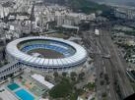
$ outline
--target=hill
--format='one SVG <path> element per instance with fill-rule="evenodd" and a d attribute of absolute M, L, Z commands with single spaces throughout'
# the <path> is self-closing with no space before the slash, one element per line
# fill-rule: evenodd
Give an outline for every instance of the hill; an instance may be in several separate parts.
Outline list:
<path fill-rule="evenodd" d="M 73 10 L 79 12 L 77 11 L 81 12 L 88 13 L 94 12 L 98 10 L 105 11 L 103 10 L 110 9 L 108 6 L 99 4 L 91 1 L 85 0 L 68 0 L 69 7 L 73 9 Z"/>

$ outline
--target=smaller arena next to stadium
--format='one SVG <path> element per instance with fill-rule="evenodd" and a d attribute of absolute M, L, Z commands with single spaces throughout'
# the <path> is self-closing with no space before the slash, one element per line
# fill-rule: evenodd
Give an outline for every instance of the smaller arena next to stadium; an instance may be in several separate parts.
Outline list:
<path fill-rule="evenodd" d="M 66 40 L 58 38 L 47 37 L 43 37 L 42 36 L 38 37 L 28 37 L 17 39 L 9 43 L 6 48 L 7 55 L 10 62 L 15 61 L 17 61 L 24 65 L 28 66 L 28 67 L 42 70 L 49 71 L 49 70 L 54 71 L 59 71 L 68 70 L 73 68 L 78 67 L 84 63 L 87 59 L 87 53 L 85 49 L 81 46 L 73 42 Z"/>

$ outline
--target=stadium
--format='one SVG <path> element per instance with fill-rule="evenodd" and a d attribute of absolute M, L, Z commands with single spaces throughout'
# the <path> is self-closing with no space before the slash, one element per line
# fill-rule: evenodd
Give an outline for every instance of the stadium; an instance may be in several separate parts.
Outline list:
<path fill-rule="evenodd" d="M 87 53 L 85 49 L 81 46 L 73 42 L 66 40 L 58 38 L 47 37 L 43 37 L 41 36 L 39 37 L 28 37 L 17 39 L 11 42 L 7 45 L 6 50 L 9 62 L 17 61 L 24 65 L 25 65 L 31 68 L 39 69 L 47 71 L 52 71 L 56 70 L 58 71 L 62 70 L 63 71 L 71 69 L 77 67 L 81 65 L 86 61 L 87 57 Z"/>

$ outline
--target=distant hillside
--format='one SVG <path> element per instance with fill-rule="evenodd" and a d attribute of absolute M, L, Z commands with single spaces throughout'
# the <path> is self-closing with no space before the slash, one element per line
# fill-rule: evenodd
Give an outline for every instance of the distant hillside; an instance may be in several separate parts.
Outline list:
<path fill-rule="evenodd" d="M 94 12 L 98 10 L 105 10 L 110 8 L 105 5 L 99 5 L 99 4 L 89 0 L 45 0 L 45 2 L 54 3 L 60 4 L 61 5 L 65 5 L 71 8 L 75 11 L 78 12 L 89 13 Z"/>
<path fill-rule="evenodd" d="M 90 0 L 88 1 L 100 2 L 109 3 L 113 3 L 119 5 L 124 5 L 131 6 L 135 6 L 135 0 Z"/>
<path fill-rule="evenodd" d="M 68 3 L 71 8 L 75 11 L 80 11 L 85 13 L 89 13 L 94 12 L 98 10 L 103 10 L 110 9 L 108 6 L 104 5 L 100 5 L 94 2 L 86 0 L 68 0 Z"/>

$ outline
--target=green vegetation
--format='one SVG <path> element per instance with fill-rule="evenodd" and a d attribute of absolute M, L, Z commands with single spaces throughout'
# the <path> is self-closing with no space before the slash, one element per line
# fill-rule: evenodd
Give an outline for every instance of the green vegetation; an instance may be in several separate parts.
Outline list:
<path fill-rule="evenodd" d="M 67 97 L 69 93 L 73 92 L 72 91 L 72 86 L 69 81 L 70 80 L 68 80 L 64 78 L 63 77 L 62 81 L 53 88 L 51 89 L 49 93 L 51 97 L 56 98 Z"/>
<path fill-rule="evenodd" d="M 45 34 L 49 35 L 48 36 L 60 38 L 65 38 L 66 39 L 70 37 L 67 35 L 71 35 L 69 34 L 62 33 L 62 31 L 59 31 L 58 33 L 43 33 Z M 59 30 L 60 30 L 60 29 L 56 28 Z M 61 30 L 62 30 L 63 29 L 61 29 Z"/>
<path fill-rule="evenodd" d="M 65 73 L 64 71 L 62 74 L 63 77 L 66 77 L 67 75 L 66 71 Z"/>
<path fill-rule="evenodd" d="M 105 5 L 100 5 L 94 2 L 86 0 L 68 0 L 68 2 L 71 8 L 75 11 L 80 11 L 86 13 L 91 13 L 99 10 L 103 11 L 109 8 Z"/>
<path fill-rule="evenodd" d="M 85 90 L 76 87 L 77 83 L 80 82 L 84 77 L 84 73 L 83 72 L 78 75 L 76 72 L 71 72 L 69 76 L 68 77 L 67 73 L 62 73 L 62 75 L 58 75 L 56 71 L 54 74 L 54 76 L 55 82 L 58 84 L 54 86 L 49 92 L 50 97 L 57 99 L 58 97 L 58 99 L 60 98 L 64 98 L 64 100 L 77 100 L 77 97 L 85 92 L 83 91 Z M 94 87 L 93 83 L 90 88 L 93 89 Z M 55 79 L 59 79 L 59 81 L 55 81 L 57 80 Z M 80 81 L 80 77 L 82 77 L 82 78 Z M 80 76 L 81 75 L 83 76 Z"/>
<path fill-rule="evenodd" d="M 68 74 L 64 72 L 61 74 L 56 73 L 58 72 L 54 72 L 53 77 L 54 75 L 54 79 L 57 84 L 49 91 L 49 96 L 53 99 L 55 99 L 60 100 L 58 99 L 65 100 L 77 100 L 77 97 L 81 95 L 86 92 L 90 91 L 94 91 L 95 89 L 95 83 L 89 83 L 85 85 L 85 83 L 83 86 L 79 86 L 82 84 L 80 84 L 84 79 L 85 74 L 86 73 L 82 72 L 78 74 L 75 72 L 71 72 L 68 76 Z M 55 80 L 58 79 L 59 79 L 59 81 Z"/>
<path fill-rule="evenodd" d="M 107 85 L 110 84 L 109 78 L 107 74 L 105 74 L 104 77 L 106 81 Z"/>
<path fill-rule="evenodd" d="M 102 100 L 107 100 L 107 93 L 105 92 L 103 93 L 102 94 Z"/>
<path fill-rule="evenodd" d="M 53 76 L 55 77 L 55 78 L 59 76 L 58 73 L 59 72 L 54 72 Z"/>
<path fill-rule="evenodd" d="M 88 83 L 88 84 L 84 86 L 84 87 L 89 89 L 90 91 L 95 89 L 95 83 Z"/>
<path fill-rule="evenodd" d="M 125 33 L 126 35 L 135 36 L 135 30 L 131 31 L 126 31 Z"/>
<path fill-rule="evenodd" d="M 78 75 L 78 80 L 81 81 L 83 81 L 85 74 L 86 73 L 82 72 Z"/>
<path fill-rule="evenodd" d="M 75 72 L 71 72 L 70 75 L 72 81 L 76 81 L 77 75 Z"/>
<path fill-rule="evenodd" d="M 115 33 L 119 32 L 123 32 L 125 35 L 134 36 L 135 36 L 135 29 L 131 30 L 133 31 L 128 31 L 118 30 L 114 30 Z"/>
<path fill-rule="evenodd" d="M 120 84 L 119 86 L 118 81 L 119 80 L 115 79 L 114 84 L 116 93 L 117 93 L 120 99 L 122 99 L 122 93 L 121 95 Z"/>
<path fill-rule="evenodd" d="M 101 80 L 100 83 L 100 85 L 104 85 L 104 80 Z"/>
<path fill-rule="evenodd" d="M 53 98 L 57 99 L 58 98 L 64 98 L 66 100 L 77 100 L 77 97 L 84 92 L 83 91 L 82 89 L 76 89 L 75 84 L 74 84 L 71 82 L 70 82 L 69 78 L 67 78 L 63 77 L 60 83 L 59 83 L 55 86 L 49 91 L 49 95 Z"/>
<path fill-rule="evenodd" d="M 54 72 L 53 74 L 55 82 L 57 83 L 61 81 L 61 77 L 59 76 L 58 72 Z"/>
<path fill-rule="evenodd" d="M 90 99 L 93 100 L 95 100 L 95 98 Z"/>
<path fill-rule="evenodd" d="M 102 95 L 103 98 L 107 97 L 107 95 L 108 94 L 104 93 Z"/>

